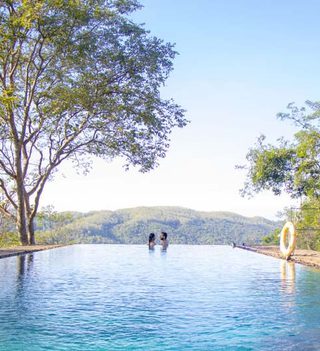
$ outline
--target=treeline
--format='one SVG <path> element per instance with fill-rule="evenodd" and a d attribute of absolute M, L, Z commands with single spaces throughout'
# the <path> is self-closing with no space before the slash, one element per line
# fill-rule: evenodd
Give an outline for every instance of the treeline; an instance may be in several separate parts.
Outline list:
<path fill-rule="evenodd" d="M 142 207 L 130 209 L 124 209 L 116 211 L 101 211 L 85 213 L 70 212 L 58 213 L 51 208 L 41 212 L 36 221 L 36 239 L 38 244 L 79 243 L 135 244 L 145 244 L 150 232 L 158 233 L 163 230 L 169 233 L 171 243 L 178 244 L 229 244 L 233 242 L 240 244 L 260 244 L 263 237 L 279 226 L 279 223 L 259 217 L 248 218 L 230 212 L 200 212 L 188 209 L 176 207 Z"/>

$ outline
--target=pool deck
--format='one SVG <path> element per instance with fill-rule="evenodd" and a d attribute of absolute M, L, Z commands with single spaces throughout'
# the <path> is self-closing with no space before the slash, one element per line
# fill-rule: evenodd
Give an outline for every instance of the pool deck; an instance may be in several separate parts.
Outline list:
<path fill-rule="evenodd" d="M 64 246 L 66 245 L 33 245 L 31 246 L 20 246 L 5 248 L 0 248 L 0 259 L 13 256 L 16 256 L 28 254 L 35 252 L 52 249 Z"/>
<path fill-rule="evenodd" d="M 293 255 L 291 256 L 290 261 L 294 262 L 319 269 L 320 269 L 320 252 L 311 250 L 306 250 L 296 249 Z M 238 248 L 274 257 L 280 259 L 282 259 L 279 248 L 278 246 L 236 246 Z"/>

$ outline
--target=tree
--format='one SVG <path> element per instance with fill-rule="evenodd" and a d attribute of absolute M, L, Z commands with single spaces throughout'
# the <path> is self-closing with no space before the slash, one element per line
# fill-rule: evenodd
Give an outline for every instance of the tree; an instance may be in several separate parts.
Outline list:
<path fill-rule="evenodd" d="M 311 198 L 320 196 L 320 104 L 307 101 L 306 105 L 311 110 L 310 114 L 305 107 L 299 109 L 293 104 L 288 105 L 290 112 L 277 114 L 280 119 L 287 119 L 292 121 L 302 129 L 295 134 L 292 143 L 281 138 L 276 146 L 265 143 L 265 137 L 261 136 L 255 146 L 249 150 L 247 157 L 248 165 L 239 167 L 247 169 L 247 179 L 242 193 L 245 195 L 251 195 L 259 192 L 263 190 L 272 190 L 274 194 L 279 195 L 283 190 L 294 198 L 301 197 Z"/>
<path fill-rule="evenodd" d="M 262 243 L 265 245 L 277 245 L 278 247 L 280 239 L 280 235 L 281 229 L 277 228 L 276 228 L 268 235 L 262 238 Z"/>
<path fill-rule="evenodd" d="M 298 233 L 302 234 L 297 236 L 297 240 L 299 247 L 309 249 L 316 250 L 320 250 L 320 198 L 307 198 L 301 205 L 300 209 L 297 212 L 297 225 L 296 223 Z"/>
<path fill-rule="evenodd" d="M 12 218 L 8 218 L 0 213 L 0 247 L 4 247 L 15 246 L 19 244 L 19 238 L 17 234 L 14 229 L 15 225 L 15 223 L 10 219 Z"/>
<path fill-rule="evenodd" d="M 160 97 L 160 90 L 172 69 L 172 62 L 176 54 L 172 45 L 152 36 L 143 27 L 132 22 L 128 16 L 141 7 L 137 0 L 5 0 L 0 3 L 0 208 L 1 213 L 12 218 L 16 221 L 22 244 L 34 244 L 34 219 L 38 210 L 40 198 L 47 181 L 51 179 L 61 163 L 68 159 L 86 172 L 89 168 L 88 156 L 92 155 L 104 158 L 124 157 L 127 166 L 132 165 L 139 166 L 142 172 L 149 171 L 157 165 L 158 159 L 164 157 L 169 146 L 171 128 L 186 126 L 184 111 L 171 100 L 165 100 Z"/>
<path fill-rule="evenodd" d="M 35 219 L 35 224 L 36 228 L 42 230 L 42 231 L 49 230 L 59 226 L 60 227 L 69 223 L 73 221 L 75 216 L 76 215 L 71 212 L 64 212 L 60 213 L 54 210 L 54 206 L 50 205 L 45 207 L 43 207 L 40 212 L 39 210 Z"/>
<path fill-rule="evenodd" d="M 320 250 L 320 136 L 320 103 L 307 101 L 305 107 L 299 108 L 292 104 L 288 104 L 289 113 L 282 113 L 278 114 L 279 119 L 293 121 L 300 129 L 294 136 L 293 141 L 287 141 L 281 138 L 277 146 L 266 144 L 264 135 L 260 137 L 257 144 L 249 150 L 247 155 L 248 165 L 239 167 L 247 169 L 247 177 L 244 188 L 242 190 L 242 195 L 251 195 L 259 192 L 263 190 L 272 190 L 274 194 L 279 195 L 283 191 L 289 194 L 293 198 L 301 198 L 301 206 L 297 209 L 286 209 L 284 214 L 288 219 L 293 220 L 299 233 L 298 240 L 299 247 L 304 248 Z M 275 237 L 272 235 L 265 238 L 265 242 L 275 242 Z"/>

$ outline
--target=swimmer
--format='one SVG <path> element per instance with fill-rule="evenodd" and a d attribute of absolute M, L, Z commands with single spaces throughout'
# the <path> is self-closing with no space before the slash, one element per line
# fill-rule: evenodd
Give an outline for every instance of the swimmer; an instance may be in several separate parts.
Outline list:
<path fill-rule="evenodd" d="M 148 244 L 149 250 L 153 250 L 156 244 L 155 241 L 155 235 L 154 233 L 150 233 L 149 237 L 149 241 Z"/>
<path fill-rule="evenodd" d="M 164 252 L 167 248 L 169 244 L 167 237 L 167 233 L 165 232 L 161 232 L 160 237 L 162 248 L 162 249 Z"/>

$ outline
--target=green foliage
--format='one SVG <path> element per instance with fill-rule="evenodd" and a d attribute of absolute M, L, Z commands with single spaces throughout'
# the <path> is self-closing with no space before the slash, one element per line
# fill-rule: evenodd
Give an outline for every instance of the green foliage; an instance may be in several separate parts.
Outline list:
<path fill-rule="evenodd" d="M 0 233 L 0 247 L 5 247 L 18 246 L 20 245 L 19 236 L 17 232 L 4 232 Z"/>
<path fill-rule="evenodd" d="M 273 231 L 273 232 L 266 236 L 262 238 L 262 243 L 265 245 L 277 245 L 278 247 L 280 240 L 280 235 L 281 229 L 277 228 Z"/>
<path fill-rule="evenodd" d="M 265 143 L 265 137 L 261 136 L 255 146 L 249 150 L 247 157 L 248 165 L 240 167 L 247 169 L 247 179 L 242 194 L 249 195 L 265 190 L 272 190 L 275 195 L 279 195 L 283 190 L 294 198 L 303 196 L 310 197 L 320 196 L 320 135 L 319 122 L 320 106 L 316 103 L 306 102 L 311 111 L 308 115 L 305 108 L 299 109 L 290 103 L 289 107 L 291 114 L 279 114 L 279 118 L 292 120 L 303 129 L 295 134 L 292 142 L 287 141 L 280 139 L 277 146 Z"/>
<path fill-rule="evenodd" d="M 254 147 L 250 149 L 246 157 L 249 163 L 246 183 L 244 189 L 242 189 L 242 194 L 251 196 L 256 193 L 266 190 L 270 190 L 276 195 L 280 195 L 283 190 L 288 193 L 293 197 L 300 197 L 307 188 L 303 188 L 302 183 L 298 178 L 299 164 L 300 160 L 297 155 L 296 146 L 280 140 L 280 144 L 276 146 L 264 143 L 265 137 L 263 136 L 258 139 L 258 143 Z"/>
<path fill-rule="evenodd" d="M 233 241 L 237 243 L 258 244 L 264 236 L 276 227 L 278 223 L 258 217 L 249 218 L 226 212 L 199 212 L 177 207 L 143 207 L 113 211 L 103 211 L 87 213 L 82 215 L 76 214 L 73 221 L 62 226 L 58 226 L 50 231 L 37 231 L 37 241 L 45 244 L 62 243 L 102 243 L 125 244 L 145 244 L 150 232 L 160 233 L 161 230 L 169 233 L 170 242 L 177 244 L 229 244 Z"/>
<path fill-rule="evenodd" d="M 13 221 L 5 217 L 0 215 L 0 247 L 7 247 L 20 245 L 19 236 L 17 232 L 15 232 L 15 226 Z"/>
<path fill-rule="evenodd" d="M 50 230 L 67 224 L 71 222 L 77 217 L 77 213 L 66 212 L 58 213 L 58 212 L 54 210 L 53 206 L 47 206 L 40 211 L 38 212 L 35 223 L 36 228 L 43 231 Z"/>
<path fill-rule="evenodd" d="M 320 198 L 309 198 L 304 201 L 300 209 L 296 211 L 297 224 L 296 225 L 298 234 L 297 243 L 300 248 L 316 250 L 320 251 Z"/>

